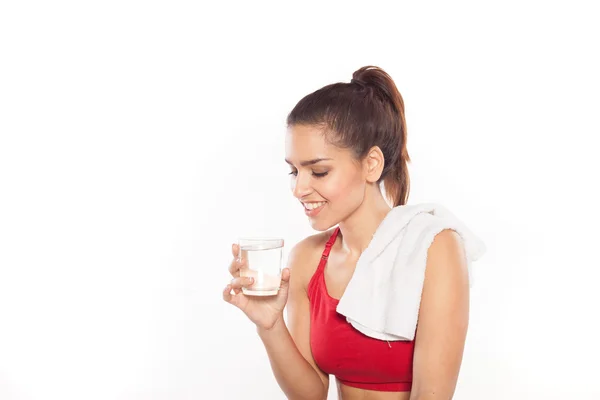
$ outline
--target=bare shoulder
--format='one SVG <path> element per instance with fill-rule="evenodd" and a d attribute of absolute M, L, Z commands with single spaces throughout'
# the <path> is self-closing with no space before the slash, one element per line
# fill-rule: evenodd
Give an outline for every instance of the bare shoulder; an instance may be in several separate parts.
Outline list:
<path fill-rule="evenodd" d="M 291 248 L 288 258 L 288 267 L 292 271 L 292 275 L 302 282 L 303 286 L 307 285 L 309 280 L 317 269 L 321 256 L 327 242 L 331 236 L 335 228 L 309 236 L 300 241 Z"/>
<path fill-rule="evenodd" d="M 450 258 L 455 261 L 463 261 L 465 257 L 463 242 L 461 236 L 455 231 L 451 229 L 444 229 L 436 235 L 431 245 L 428 250 L 428 259 L 435 261 L 446 258 Z"/>
<path fill-rule="evenodd" d="M 428 250 L 425 282 L 431 286 L 445 285 L 453 282 L 456 287 L 468 286 L 468 278 L 467 261 L 462 238 L 457 232 L 451 229 L 444 229 L 436 235 L 431 245 Z"/>

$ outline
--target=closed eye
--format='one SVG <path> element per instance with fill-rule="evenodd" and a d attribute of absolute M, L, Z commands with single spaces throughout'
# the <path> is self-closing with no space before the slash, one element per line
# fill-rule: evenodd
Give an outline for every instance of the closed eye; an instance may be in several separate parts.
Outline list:
<path fill-rule="evenodd" d="M 313 176 L 318 177 L 316 178 L 321 178 L 327 175 L 329 173 L 327 172 L 319 173 L 313 172 Z M 289 175 L 297 176 L 298 171 L 296 170 L 289 172 Z"/>

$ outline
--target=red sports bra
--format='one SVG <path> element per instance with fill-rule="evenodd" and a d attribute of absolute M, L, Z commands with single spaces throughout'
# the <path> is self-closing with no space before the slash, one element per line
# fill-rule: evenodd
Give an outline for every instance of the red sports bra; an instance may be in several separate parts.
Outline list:
<path fill-rule="evenodd" d="M 414 341 L 397 341 L 389 342 L 369 337 L 354 328 L 336 309 L 339 300 L 330 296 L 327 290 L 324 275 L 324 271 L 331 248 L 335 242 L 339 230 L 338 226 L 327 242 L 318 267 L 308 285 L 308 294 L 310 305 L 310 342 L 312 353 L 316 363 L 323 372 L 333 375 L 344 385 L 376 391 L 411 391 L 414 347 Z"/>

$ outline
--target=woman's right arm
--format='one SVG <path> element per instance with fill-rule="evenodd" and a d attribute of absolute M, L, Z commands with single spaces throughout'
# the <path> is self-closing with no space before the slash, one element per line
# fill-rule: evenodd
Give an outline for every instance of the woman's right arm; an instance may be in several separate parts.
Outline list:
<path fill-rule="evenodd" d="M 308 238 L 295 245 L 288 258 L 288 266 L 291 271 L 287 306 L 288 328 L 285 323 L 282 315 L 271 329 L 257 328 L 259 335 L 265 346 L 275 378 L 289 400 L 322 400 L 327 398 L 329 383 L 329 377 L 318 368 L 312 356 L 310 345 L 310 317 L 309 302 L 306 289 L 312 270 L 305 267 L 310 260 L 311 250 Z"/>

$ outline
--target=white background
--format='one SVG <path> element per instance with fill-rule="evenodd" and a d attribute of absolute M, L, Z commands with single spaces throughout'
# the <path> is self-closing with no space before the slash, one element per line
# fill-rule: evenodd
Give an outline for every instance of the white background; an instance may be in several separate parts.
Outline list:
<path fill-rule="evenodd" d="M 455 399 L 600 399 L 597 377 L 600 353 L 598 317 L 600 265 L 598 250 L 598 151 L 600 91 L 598 51 L 600 30 L 591 2 L 418 2 L 309 3 L 303 2 L 205 4 L 195 1 L 5 2 L 0 5 L 0 400 L 75 399 L 283 399 L 254 328 L 241 312 L 221 300 L 221 290 L 229 281 L 230 244 L 240 235 L 265 234 L 285 237 L 286 249 L 313 232 L 290 192 L 283 148 L 286 115 L 301 97 L 329 83 L 350 80 L 353 71 L 364 65 L 378 65 L 391 74 L 404 97 L 409 133 L 412 187 L 409 203 L 437 201 L 449 208 L 486 242 L 488 253 L 476 264 L 470 329 Z"/>

